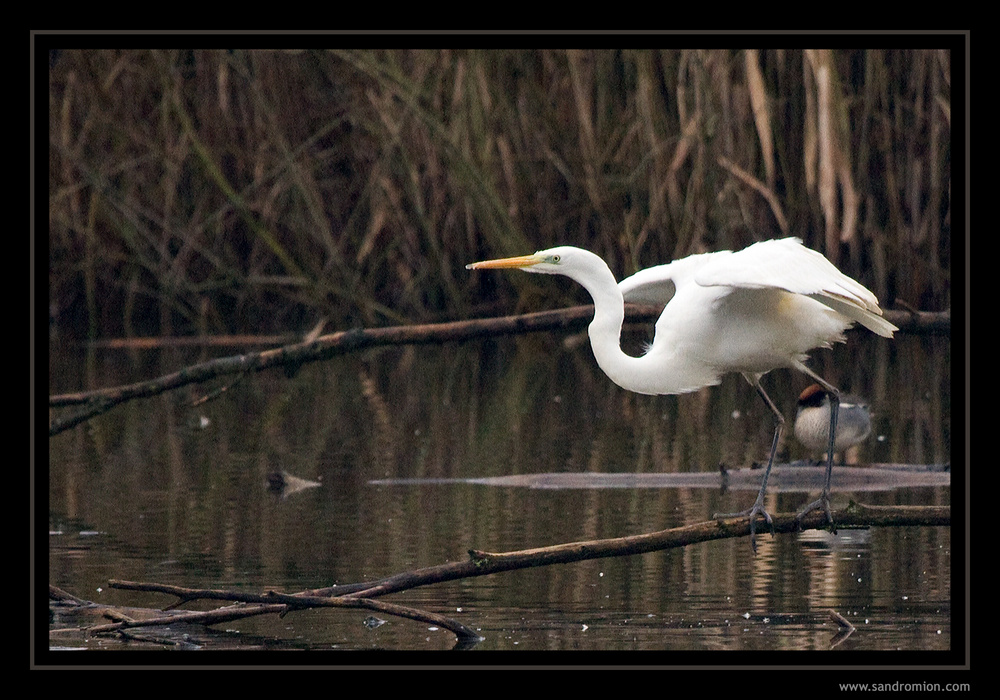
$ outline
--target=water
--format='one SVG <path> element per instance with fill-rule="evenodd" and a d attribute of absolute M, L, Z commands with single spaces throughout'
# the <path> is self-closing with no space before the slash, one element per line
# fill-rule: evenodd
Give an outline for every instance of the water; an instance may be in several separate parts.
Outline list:
<path fill-rule="evenodd" d="M 466 558 L 468 548 L 502 552 L 583 540 L 644 533 L 707 520 L 714 511 L 746 508 L 754 493 L 711 489 L 538 489 L 470 483 L 466 479 L 550 472 L 711 472 L 764 459 L 773 433 L 770 417 L 750 387 L 735 375 L 713 389 L 680 397 L 643 397 L 619 390 L 595 367 L 588 346 L 548 334 L 447 345 L 378 350 L 303 367 L 293 378 L 271 371 L 237 381 L 217 399 L 192 408 L 192 401 L 233 379 L 128 404 L 49 441 L 49 582 L 79 597 L 105 604 L 160 608 L 175 601 L 168 596 L 111 589 L 110 579 L 256 592 L 272 589 L 288 592 L 373 579 Z M 471 652 L 564 652 L 755 651 L 911 652 L 953 649 L 953 555 L 950 529 L 925 527 L 761 535 L 756 557 L 745 539 L 721 540 L 664 552 L 544 567 L 428 586 L 391 595 L 385 600 L 445 614 L 475 629 L 483 638 Z M 855 333 L 849 346 L 815 354 L 812 366 L 843 389 L 869 397 L 875 408 L 873 436 L 860 450 L 860 462 L 940 463 L 950 460 L 950 369 L 948 339 L 901 337 L 890 343 Z M 370 610 L 323 609 L 255 618 L 189 631 L 190 649 L 443 650 L 456 646 L 453 633 L 410 620 L 376 614 L 385 624 L 365 626 Z M 50 364 L 52 393 L 132 382 L 169 372 L 205 357 L 173 350 L 137 353 L 103 351 L 87 358 L 54 352 Z M 854 494 L 871 504 L 950 504 L 951 489 L 946 486 Z M 764 383 L 789 418 L 806 378 L 777 370 Z M 165 648 L 155 641 L 120 642 L 63 633 L 49 640 L 57 648 Z M 282 471 L 319 485 L 280 497 L 265 488 L 269 474 Z M 810 493 L 773 493 L 767 507 L 773 512 L 793 511 L 811 497 Z M 842 639 L 828 611 L 848 617 L 857 631 Z M 807 457 L 790 437 L 781 449 L 790 460 Z M 211 609 L 211 603 L 196 602 L 189 609 Z M 835 506 L 852 496 L 838 493 Z"/>

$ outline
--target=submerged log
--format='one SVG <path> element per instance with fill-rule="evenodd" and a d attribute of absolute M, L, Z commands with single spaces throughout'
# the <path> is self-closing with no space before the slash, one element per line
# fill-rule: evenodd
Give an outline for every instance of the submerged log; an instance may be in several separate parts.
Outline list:
<path fill-rule="evenodd" d="M 369 483 L 380 485 L 429 484 L 436 483 L 464 483 L 498 487 L 518 487 L 538 489 L 686 488 L 701 488 L 757 491 L 760 487 L 762 469 L 744 468 L 713 472 L 673 473 L 618 473 L 566 472 L 510 475 L 476 478 L 432 479 L 392 479 L 374 480 Z M 948 465 L 873 464 L 868 466 L 833 466 L 832 485 L 834 491 L 867 492 L 904 488 L 950 486 L 951 476 Z M 787 464 L 775 464 L 769 477 L 768 491 L 774 493 L 820 490 L 825 481 L 825 468 L 821 466 L 802 466 Z"/>

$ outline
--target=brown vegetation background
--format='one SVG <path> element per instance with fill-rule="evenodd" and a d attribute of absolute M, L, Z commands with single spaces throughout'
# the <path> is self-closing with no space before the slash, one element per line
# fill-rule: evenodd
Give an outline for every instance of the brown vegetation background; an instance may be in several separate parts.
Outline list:
<path fill-rule="evenodd" d="M 303 332 L 324 316 L 337 328 L 457 319 L 584 301 L 579 288 L 545 285 L 543 302 L 537 276 L 470 274 L 465 263 L 570 243 L 602 254 L 619 276 L 695 252 L 742 247 L 756 240 L 796 234 L 874 290 L 888 308 L 896 298 L 917 309 L 950 308 L 951 192 L 951 54 L 946 50 L 423 50 L 101 50 L 52 52 L 49 64 L 50 305 L 54 323 L 74 337 Z"/>

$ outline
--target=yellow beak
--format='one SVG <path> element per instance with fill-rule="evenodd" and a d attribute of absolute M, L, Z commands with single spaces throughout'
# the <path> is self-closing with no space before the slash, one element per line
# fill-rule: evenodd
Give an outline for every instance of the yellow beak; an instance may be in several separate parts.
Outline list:
<path fill-rule="evenodd" d="M 541 257 L 534 255 L 530 255 L 477 262 L 466 265 L 466 269 L 489 269 L 520 268 L 529 267 L 544 261 Z"/>

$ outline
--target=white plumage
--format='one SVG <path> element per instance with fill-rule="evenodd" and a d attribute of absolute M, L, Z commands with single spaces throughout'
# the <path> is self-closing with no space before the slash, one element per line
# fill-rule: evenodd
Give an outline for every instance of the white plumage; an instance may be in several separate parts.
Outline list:
<path fill-rule="evenodd" d="M 875 296 L 861 284 L 843 274 L 821 254 L 805 247 L 797 237 L 759 242 L 737 252 L 725 251 L 694 255 L 635 273 L 618 284 L 606 263 L 594 253 L 570 246 L 556 247 L 525 256 L 469 264 L 472 269 L 519 268 L 529 272 L 566 275 L 586 288 L 593 299 L 596 313 L 589 327 L 590 343 L 599 366 L 620 387 L 643 394 L 681 394 L 719 383 L 725 373 L 740 372 L 753 384 L 777 417 L 775 438 L 757 503 L 742 515 L 750 516 L 752 536 L 757 514 L 770 523 L 770 517 L 763 509 L 763 496 L 784 418 L 759 384 L 761 376 L 774 368 L 791 367 L 807 374 L 837 396 L 837 390 L 804 365 L 808 351 L 844 341 L 844 331 L 855 322 L 882 336 L 891 337 L 896 327 L 884 319 Z M 666 305 L 655 325 L 654 340 L 645 354 L 636 358 L 621 351 L 620 340 L 625 301 Z M 829 475 L 832 464 L 828 462 L 827 486 L 820 500 L 806 507 L 798 517 L 822 505 L 829 517 Z M 830 424 L 831 440 L 835 430 L 837 410 L 832 410 Z"/>

